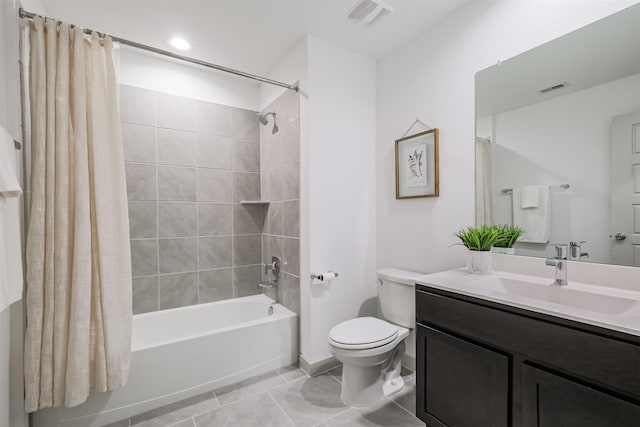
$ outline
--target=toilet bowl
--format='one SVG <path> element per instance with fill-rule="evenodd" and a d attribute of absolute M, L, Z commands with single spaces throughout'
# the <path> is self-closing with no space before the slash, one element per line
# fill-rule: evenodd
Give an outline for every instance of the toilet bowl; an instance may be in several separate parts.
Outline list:
<path fill-rule="evenodd" d="M 403 389 L 404 381 L 400 375 L 402 358 L 405 352 L 405 339 L 410 333 L 409 329 L 395 325 L 380 319 L 369 317 L 363 317 L 346 321 L 337 325 L 330 331 L 329 340 L 331 351 L 335 358 L 343 363 L 341 398 L 346 405 L 354 407 L 364 407 L 372 405 L 385 398 Z M 346 331 L 362 331 L 362 334 L 352 333 Z"/>
<path fill-rule="evenodd" d="M 381 400 L 398 392 L 404 388 L 404 381 L 400 375 L 401 365 L 406 349 L 405 340 L 415 325 L 415 312 L 414 279 L 420 275 L 419 273 L 387 268 L 378 271 L 378 294 L 383 319 L 371 317 L 359 317 L 339 323 L 330 330 L 328 339 L 331 352 L 337 360 L 343 363 L 341 398 L 346 405 L 354 407 L 364 407 L 373 405 Z"/>

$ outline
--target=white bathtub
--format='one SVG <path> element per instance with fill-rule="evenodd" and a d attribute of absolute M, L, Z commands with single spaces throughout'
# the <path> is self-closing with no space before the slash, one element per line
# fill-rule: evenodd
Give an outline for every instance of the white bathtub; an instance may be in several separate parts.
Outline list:
<path fill-rule="evenodd" d="M 100 426 L 136 415 L 146 411 L 292 364 L 297 362 L 297 315 L 281 305 L 276 303 L 272 315 L 268 315 L 269 305 L 274 302 L 264 294 L 138 315 L 133 316 L 132 361 L 128 384 L 120 390 L 92 395 L 87 402 L 73 408 L 48 409 L 36 412 L 33 417 L 33 427 L 70 426 Z"/>

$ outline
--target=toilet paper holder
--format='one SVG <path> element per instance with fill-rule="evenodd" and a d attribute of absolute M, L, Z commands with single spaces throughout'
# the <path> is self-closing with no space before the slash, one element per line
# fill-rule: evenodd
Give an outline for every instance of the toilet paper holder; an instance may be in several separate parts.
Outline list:
<path fill-rule="evenodd" d="M 330 270 L 325 273 L 318 274 L 312 273 L 311 275 L 311 279 L 314 280 L 318 280 L 322 282 L 326 280 L 331 280 L 339 277 L 339 273 Z M 326 277 L 328 274 L 330 278 Z"/>

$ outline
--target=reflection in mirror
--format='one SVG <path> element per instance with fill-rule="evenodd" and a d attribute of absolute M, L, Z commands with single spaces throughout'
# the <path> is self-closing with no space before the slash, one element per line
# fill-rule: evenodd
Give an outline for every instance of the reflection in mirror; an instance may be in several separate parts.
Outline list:
<path fill-rule="evenodd" d="M 555 243 L 569 244 L 568 258 L 572 260 L 635 266 L 640 267 L 640 4 L 634 6 L 480 72 L 476 76 L 476 224 L 513 224 L 525 230 L 515 246 L 515 254 L 531 256 L 553 257 Z"/>

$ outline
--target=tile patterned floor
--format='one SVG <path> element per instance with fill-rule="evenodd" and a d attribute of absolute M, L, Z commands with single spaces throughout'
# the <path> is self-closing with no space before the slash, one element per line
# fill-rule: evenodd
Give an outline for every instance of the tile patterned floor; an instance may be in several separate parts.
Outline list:
<path fill-rule="evenodd" d="M 288 367 L 231 385 L 112 424 L 107 427 L 295 427 L 365 427 L 383 426 L 388 427 L 420 427 L 425 425 L 415 415 L 415 373 L 403 369 L 402 375 L 406 384 L 404 390 L 376 406 L 364 409 L 349 408 L 340 401 L 341 366 L 311 378 L 297 367 Z"/>

